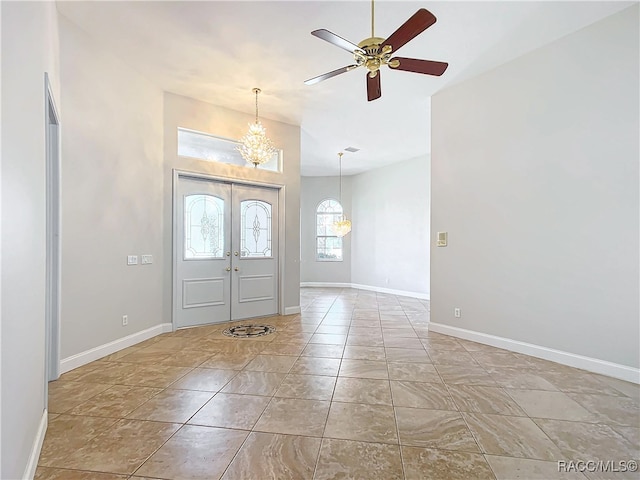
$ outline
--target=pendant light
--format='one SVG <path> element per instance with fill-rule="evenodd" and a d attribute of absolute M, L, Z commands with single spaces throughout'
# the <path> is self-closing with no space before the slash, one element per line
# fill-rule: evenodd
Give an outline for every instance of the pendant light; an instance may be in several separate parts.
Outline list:
<path fill-rule="evenodd" d="M 255 123 L 249 125 L 249 130 L 240 141 L 241 145 L 238 146 L 237 149 L 248 163 L 252 163 L 256 167 L 269 161 L 275 154 L 276 150 L 271 141 L 266 135 L 266 128 L 259 122 L 258 115 L 258 94 L 262 91 L 258 88 L 253 88 L 252 90 L 256 97 L 255 104 L 256 117 L 255 118 Z"/>
<path fill-rule="evenodd" d="M 340 219 L 334 222 L 333 227 L 335 232 L 338 237 L 343 237 L 351 231 L 351 227 L 352 225 L 350 220 L 348 220 L 344 214 L 344 206 L 343 208 L 343 215 L 341 215 Z M 342 160 L 343 152 L 338 152 L 339 160 L 339 200 L 342 207 Z"/>

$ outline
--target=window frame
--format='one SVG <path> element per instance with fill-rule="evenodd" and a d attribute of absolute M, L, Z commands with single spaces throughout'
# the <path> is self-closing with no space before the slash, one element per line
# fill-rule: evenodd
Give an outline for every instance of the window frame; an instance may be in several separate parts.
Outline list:
<path fill-rule="evenodd" d="M 331 197 L 323 198 L 316 206 L 315 213 L 315 261 L 320 262 L 344 262 L 344 239 L 335 234 L 331 235 L 324 234 L 320 234 L 318 230 L 318 219 L 319 215 L 334 215 L 334 222 L 336 216 L 342 217 L 344 214 L 344 208 L 339 200 Z M 319 243 L 318 239 L 326 239 L 329 238 L 339 240 L 340 248 L 340 258 L 330 258 L 320 257 Z M 335 211 L 329 212 L 320 212 L 319 209 L 327 201 L 332 201 L 336 203 L 339 208 L 339 212 Z"/>

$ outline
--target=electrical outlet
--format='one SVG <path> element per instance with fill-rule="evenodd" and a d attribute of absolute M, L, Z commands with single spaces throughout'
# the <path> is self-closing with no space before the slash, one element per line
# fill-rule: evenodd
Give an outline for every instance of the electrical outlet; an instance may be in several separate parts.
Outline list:
<path fill-rule="evenodd" d="M 123 326 L 127 326 L 128 324 L 128 315 L 123 315 L 122 318 L 122 324 Z"/>
<path fill-rule="evenodd" d="M 456 307 L 455 309 L 454 307 L 454 316 L 457 318 L 461 318 L 461 309 Z"/>

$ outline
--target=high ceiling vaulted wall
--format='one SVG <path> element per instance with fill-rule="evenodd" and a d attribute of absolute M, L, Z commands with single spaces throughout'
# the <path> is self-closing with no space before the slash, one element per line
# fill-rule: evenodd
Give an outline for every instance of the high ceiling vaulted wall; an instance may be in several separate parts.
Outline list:
<path fill-rule="evenodd" d="M 336 153 L 348 146 L 360 148 L 360 152 L 345 156 L 344 173 L 348 175 L 430 153 L 430 96 L 437 91 L 483 72 L 625 8 L 633 2 L 420 2 L 376 1 L 375 34 L 385 38 L 419 8 L 428 8 L 437 18 L 438 22 L 401 49 L 402 56 L 447 61 L 451 65 L 441 78 L 385 69 L 381 72 L 383 97 L 373 102 L 366 101 L 364 69 L 358 69 L 312 86 L 304 85 L 303 80 L 353 63 L 350 54 L 310 35 L 311 30 L 325 28 L 355 43 L 371 35 L 370 1 L 257 1 L 99 2 L 87 1 L 57 2 L 59 12 L 88 32 L 126 62 L 164 90 L 248 113 L 254 110 L 253 86 L 261 87 L 260 116 L 302 126 L 302 175 L 334 175 L 337 171 Z"/>

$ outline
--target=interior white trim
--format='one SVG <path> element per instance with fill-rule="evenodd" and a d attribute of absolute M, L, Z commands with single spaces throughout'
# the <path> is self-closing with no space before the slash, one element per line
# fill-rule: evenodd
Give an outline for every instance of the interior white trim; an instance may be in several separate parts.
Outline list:
<path fill-rule="evenodd" d="M 161 334 L 173 331 L 172 323 L 163 323 L 105 344 L 66 358 L 61 360 L 60 365 L 60 372 L 64 373 L 121 350 Z"/>
<path fill-rule="evenodd" d="M 38 460 L 41 452 L 48 424 L 48 412 L 46 408 L 43 412 L 36 436 L 34 441 L 24 473 L 22 478 L 26 480 L 33 480 L 37 467 Z"/>
<path fill-rule="evenodd" d="M 524 342 L 442 324 L 430 322 L 428 330 L 504 349 L 551 361 L 573 367 L 635 383 L 640 385 L 640 369 L 580 355 Z"/>
<path fill-rule="evenodd" d="M 289 307 L 285 307 L 284 311 L 284 315 L 292 315 L 301 313 L 301 307 L 299 306 L 293 306 Z"/>
<path fill-rule="evenodd" d="M 351 288 L 395 295 L 404 296 L 428 300 L 430 299 L 430 294 L 426 293 L 406 291 L 366 285 L 361 284 L 347 283 L 319 282 L 301 282 L 300 287 L 314 287 L 337 288 Z"/>

